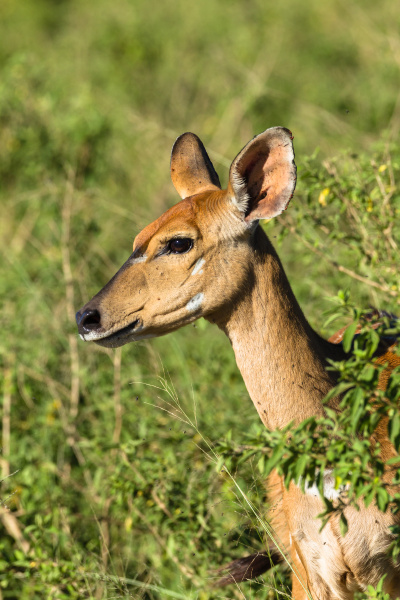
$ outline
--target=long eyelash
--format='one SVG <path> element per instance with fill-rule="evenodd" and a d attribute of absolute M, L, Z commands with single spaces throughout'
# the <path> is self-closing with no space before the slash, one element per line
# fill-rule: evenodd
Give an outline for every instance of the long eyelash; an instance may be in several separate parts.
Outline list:
<path fill-rule="evenodd" d="M 179 239 L 174 237 L 169 239 L 165 242 L 162 242 L 165 244 L 163 248 L 157 253 L 157 256 L 160 256 L 170 254 L 172 253 L 169 247 L 170 242 L 174 240 L 175 239 Z"/>
<path fill-rule="evenodd" d="M 169 241 L 165 246 L 164 248 L 163 248 L 158 252 L 156 256 L 160 256 L 168 254 L 171 254 L 171 252 L 168 247 L 169 243 Z"/>

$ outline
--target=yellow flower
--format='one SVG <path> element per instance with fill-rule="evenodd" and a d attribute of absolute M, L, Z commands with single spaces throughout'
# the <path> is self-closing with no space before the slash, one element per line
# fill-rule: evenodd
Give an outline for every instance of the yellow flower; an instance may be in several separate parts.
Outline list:
<path fill-rule="evenodd" d="M 384 172 L 387 169 L 387 165 L 383 164 L 379 166 L 378 171 L 380 173 Z"/>
<path fill-rule="evenodd" d="M 319 195 L 318 201 L 320 205 L 325 207 L 327 204 L 326 199 L 328 196 L 330 192 L 330 188 L 326 188 L 322 190 Z"/>

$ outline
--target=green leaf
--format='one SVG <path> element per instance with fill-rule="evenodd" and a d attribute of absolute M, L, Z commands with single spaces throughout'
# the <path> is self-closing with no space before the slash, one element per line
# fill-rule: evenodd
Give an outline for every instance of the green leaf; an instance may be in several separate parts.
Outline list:
<path fill-rule="evenodd" d="M 374 354 L 378 347 L 380 341 L 380 337 L 378 333 L 374 330 L 370 330 L 370 357 Z"/>
<path fill-rule="evenodd" d="M 398 412 L 397 411 L 389 421 L 388 424 L 389 435 L 390 437 L 390 441 L 394 444 L 400 432 L 400 413 Z"/>
<path fill-rule="evenodd" d="M 299 480 L 306 468 L 309 461 L 309 456 L 306 455 L 308 454 L 303 454 L 296 460 L 294 471 L 296 480 Z"/>
<path fill-rule="evenodd" d="M 389 498 L 387 490 L 381 487 L 380 486 L 377 490 L 377 504 L 379 509 L 383 512 L 385 512 L 387 508 Z"/>
<path fill-rule="evenodd" d="M 279 443 L 281 444 L 276 445 L 271 455 L 267 461 L 265 465 L 265 473 L 268 474 L 276 467 L 281 460 L 283 456 L 284 453 L 283 442 Z"/>
<path fill-rule="evenodd" d="M 342 341 L 343 348 L 345 352 L 349 352 L 350 351 L 355 332 L 357 328 L 358 324 L 358 322 L 353 322 L 346 330 L 343 337 L 343 343 Z"/>
<path fill-rule="evenodd" d="M 237 464 L 238 466 L 244 462 L 245 462 L 251 458 L 251 457 L 260 452 L 261 449 L 256 449 L 258 448 L 250 450 L 244 452 L 240 458 L 238 459 Z"/>
<path fill-rule="evenodd" d="M 220 455 L 218 458 L 215 469 L 217 473 L 219 473 L 223 467 L 225 458 L 224 455 Z"/>
<path fill-rule="evenodd" d="M 264 474 L 265 464 L 265 456 L 266 455 L 262 454 L 259 460 L 257 465 L 258 469 L 262 476 Z"/>

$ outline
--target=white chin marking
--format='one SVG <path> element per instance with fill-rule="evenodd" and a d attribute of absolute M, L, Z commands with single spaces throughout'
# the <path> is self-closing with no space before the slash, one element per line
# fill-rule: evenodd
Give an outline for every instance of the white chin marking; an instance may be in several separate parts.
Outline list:
<path fill-rule="evenodd" d="M 197 273 L 201 274 L 203 272 L 202 268 L 205 263 L 205 261 L 203 258 L 199 258 L 201 259 L 198 259 L 191 274 L 192 275 L 196 275 Z"/>
<path fill-rule="evenodd" d="M 196 295 L 187 303 L 186 308 L 189 312 L 193 312 L 199 309 L 204 299 L 204 295 L 203 293 L 199 293 Z"/>
<path fill-rule="evenodd" d="M 83 335 L 81 333 L 80 335 L 81 339 L 86 342 L 89 341 L 95 341 L 105 336 L 100 335 L 97 333 L 93 331 Z"/>

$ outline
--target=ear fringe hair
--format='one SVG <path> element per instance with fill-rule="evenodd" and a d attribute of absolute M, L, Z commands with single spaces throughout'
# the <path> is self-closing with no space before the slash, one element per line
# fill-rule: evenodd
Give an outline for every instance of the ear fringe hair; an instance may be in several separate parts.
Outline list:
<path fill-rule="evenodd" d="M 245 214 L 249 206 L 250 198 L 249 193 L 248 195 L 245 179 L 242 177 L 236 171 L 231 174 L 231 181 L 235 196 L 232 199 L 233 204 L 242 212 Z"/>

